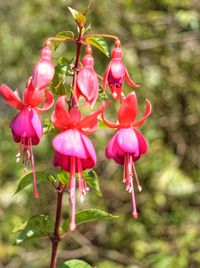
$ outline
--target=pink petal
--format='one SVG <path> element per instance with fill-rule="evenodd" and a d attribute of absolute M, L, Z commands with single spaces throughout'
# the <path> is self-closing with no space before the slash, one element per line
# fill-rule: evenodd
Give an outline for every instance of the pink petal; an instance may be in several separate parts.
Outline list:
<path fill-rule="evenodd" d="M 83 134 L 81 134 L 81 138 L 86 151 L 87 157 L 86 159 L 81 159 L 81 163 L 82 167 L 83 170 L 87 169 L 92 168 L 96 165 L 96 154 L 92 143 L 88 137 L 87 137 Z"/>
<path fill-rule="evenodd" d="M 127 96 L 123 98 L 119 113 L 118 114 L 118 120 L 121 126 L 128 126 L 132 123 L 133 123 L 137 115 L 137 98 L 135 92 L 133 92 L 127 95 Z"/>
<path fill-rule="evenodd" d="M 113 59 L 112 62 L 110 72 L 111 70 L 112 76 L 116 79 L 123 78 L 125 75 L 125 68 L 123 62 L 119 59 Z"/>
<path fill-rule="evenodd" d="M 52 142 L 54 150 L 61 154 L 68 156 L 72 156 L 80 158 L 87 159 L 87 153 L 85 149 L 85 147 L 82 140 L 81 135 L 79 131 L 75 129 L 69 129 L 55 136 Z"/>
<path fill-rule="evenodd" d="M 62 97 L 59 97 L 56 103 L 55 110 L 52 115 L 51 119 L 54 126 L 57 128 L 62 130 L 66 128 L 71 124 L 71 120 L 70 119 L 69 114 L 65 106 L 65 96 L 60 96 Z"/>
<path fill-rule="evenodd" d="M 52 93 L 48 90 L 45 90 L 45 100 L 44 104 L 42 108 L 34 108 L 36 109 L 38 113 L 42 113 L 47 111 L 48 110 L 53 106 L 54 102 L 54 97 Z"/>
<path fill-rule="evenodd" d="M 17 91 L 15 92 L 12 91 L 6 84 L 2 84 L 0 87 L 0 92 L 2 95 L 2 96 L 8 104 L 17 109 L 21 110 L 23 107 L 23 103 L 21 102 Z"/>
<path fill-rule="evenodd" d="M 97 76 L 93 69 L 88 67 L 83 67 L 78 74 L 77 79 L 77 85 L 82 96 L 85 97 L 86 101 L 90 103 L 90 104 L 94 104 L 98 96 L 99 83 L 98 80 Z"/>
<path fill-rule="evenodd" d="M 33 143 L 34 145 L 36 141 L 37 143 L 37 139 L 38 137 L 38 143 L 41 138 L 43 133 L 43 129 L 42 122 L 39 116 L 38 115 L 37 111 L 34 109 L 32 109 L 32 114 L 31 121 L 33 129 L 34 129 L 37 136 L 37 137 L 33 137 L 36 138 L 35 142 L 33 139 L 32 145 Z"/>
<path fill-rule="evenodd" d="M 34 109 L 30 108 L 25 108 L 19 112 L 12 121 L 10 125 L 10 129 L 11 128 L 13 133 L 13 137 L 15 141 L 19 140 L 21 137 L 30 138 L 32 139 L 32 144 L 38 144 L 42 135 L 42 124 L 40 119 L 37 113 Z"/>
<path fill-rule="evenodd" d="M 57 167 L 55 166 L 59 166 L 63 169 L 68 172 L 70 171 L 70 157 L 59 153 L 56 151 L 55 150 L 54 157 L 54 166 Z"/>
<path fill-rule="evenodd" d="M 140 152 L 139 147 L 139 143 L 136 135 L 133 129 L 129 128 L 123 128 L 118 131 L 117 141 L 119 146 L 124 152 L 128 154 L 132 154 L 136 156 L 136 157 L 138 156 Z"/>
<path fill-rule="evenodd" d="M 116 132 L 114 136 L 113 136 L 109 142 L 106 147 L 106 156 L 107 158 L 111 158 L 115 160 L 118 164 L 123 164 L 124 162 L 124 158 L 125 152 L 119 147 L 117 138 L 118 134 L 118 132 Z"/>
<path fill-rule="evenodd" d="M 146 153 L 148 149 L 148 145 L 146 140 L 144 136 L 136 129 L 134 129 L 136 135 L 139 143 L 139 146 L 140 154 L 142 154 L 142 155 Z"/>

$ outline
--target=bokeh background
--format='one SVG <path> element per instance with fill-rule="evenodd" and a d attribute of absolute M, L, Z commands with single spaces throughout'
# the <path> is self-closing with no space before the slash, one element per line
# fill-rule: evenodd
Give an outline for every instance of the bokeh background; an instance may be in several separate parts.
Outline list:
<path fill-rule="evenodd" d="M 78 204 L 79 208 L 99 208 L 120 216 L 118 220 L 111 222 L 90 223 L 79 227 L 77 231 L 67 237 L 60 247 L 59 262 L 72 258 L 81 258 L 97 268 L 196 268 L 200 267 L 200 170 L 200 41 L 200 2 L 196 0 L 120 0 L 110 1 L 102 0 L 91 2 L 88 20 L 92 25 L 91 32 L 115 34 L 121 38 L 123 46 L 124 60 L 131 75 L 142 86 L 137 92 L 140 105 L 141 116 L 144 109 L 145 98 L 149 98 L 153 105 L 153 113 L 141 129 L 149 142 L 149 153 L 138 161 L 136 166 L 144 191 L 136 195 L 140 217 L 137 221 L 131 218 L 131 196 L 125 191 L 121 182 L 122 168 L 104 157 L 104 147 L 114 131 L 101 128 L 93 137 L 99 160 L 96 170 L 99 176 L 103 197 L 98 197 L 91 192 L 83 204 Z M 38 0 L 0 0 L 0 83 L 5 82 L 12 88 L 24 89 L 26 80 L 30 75 L 46 38 L 64 30 L 76 31 L 76 27 L 66 6 L 80 10 L 87 6 L 88 1 Z M 15 163 L 15 156 L 18 146 L 12 140 L 8 125 L 15 111 L 7 106 L 1 98 L 0 103 L 0 243 L 0 267 L 11 268 L 48 268 L 50 255 L 50 242 L 44 239 L 28 241 L 21 246 L 13 246 L 15 235 L 10 234 L 15 225 L 28 219 L 32 214 L 46 213 L 54 217 L 55 209 L 55 192 L 47 185 L 40 187 L 40 201 L 34 202 L 31 188 L 13 197 L 20 178 L 24 175 L 22 166 Z M 37 170 L 52 170 L 53 151 L 51 147 L 51 136 L 45 136 L 39 147 L 35 149 Z M 95 49 L 93 53 L 96 59 L 95 70 L 103 74 L 109 59 Z M 54 59 L 61 54 L 73 56 L 73 45 L 61 47 Z M 64 202 L 63 219 L 69 212 L 68 199 L 65 195 Z M 114 113 L 110 114 L 110 119 L 115 120 L 118 104 Z M 108 41 L 109 47 L 112 48 L 112 43 Z"/>

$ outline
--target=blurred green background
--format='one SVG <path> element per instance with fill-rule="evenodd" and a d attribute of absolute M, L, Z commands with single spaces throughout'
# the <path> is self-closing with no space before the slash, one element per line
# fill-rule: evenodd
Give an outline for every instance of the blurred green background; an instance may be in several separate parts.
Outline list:
<path fill-rule="evenodd" d="M 200 215 L 199 211 L 200 199 L 200 70 L 200 2 L 196 0 L 120 0 L 110 1 L 103 0 L 91 2 L 88 20 L 92 25 L 91 32 L 115 34 L 121 38 L 123 46 L 124 60 L 131 75 L 137 83 L 141 84 L 141 89 L 137 90 L 142 115 L 145 98 L 150 99 L 153 105 L 153 113 L 141 129 L 149 142 L 149 153 L 138 161 L 136 166 L 144 191 L 137 195 L 139 220 L 131 219 L 131 195 L 126 192 L 121 182 L 122 168 L 104 157 L 104 147 L 114 131 L 101 128 L 92 138 L 97 151 L 99 161 L 96 170 L 99 176 L 103 197 L 99 198 L 91 192 L 83 204 L 78 204 L 79 209 L 94 208 L 103 209 L 120 216 L 118 221 L 110 222 L 89 223 L 80 227 L 62 242 L 59 253 L 59 262 L 72 258 L 81 258 L 97 268 L 196 268 L 200 267 Z M 79 10 L 87 6 L 88 1 L 38 0 L 0 0 L 0 83 L 5 82 L 14 90 L 16 86 L 22 91 L 36 61 L 46 38 L 64 30 L 77 30 L 70 14 L 67 10 L 67 5 Z M 48 267 L 50 255 L 50 244 L 46 239 L 28 241 L 21 246 L 13 246 L 14 236 L 11 232 L 15 224 L 25 221 L 33 214 L 47 213 L 54 217 L 56 194 L 49 185 L 40 186 L 40 198 L 37 202 L 33 200 L 31 188 L 13 197 L 20 178 L 24 175 L 22 165 L 15 164 L 15 156 L 18 146 L 12 140 L 8 125 L 16 112 L 1 99 L 0 122 L 0 267 L 11 268 L 25 268 Z M 34 149 L 37 166 L 37 170 L 51 170 L 53 155 L 50 136 L 45 136 L 39 147 Z M 96 59 L 95 68 L 99 73 L 103 73 L 109 61 L 104 55 L 94 49 L 93 54 Z M 55 58 L 62 54 L 72 57 L 74 52 L 73 44 L 59 48 Z M 64 198 L 63 219 L 70 212 L 67 195 Z M 116 112 L 109 118 L 115 121 L 118 105 L 116 105 Z M 110 50 L 113 44 L 109 40 Z"/>

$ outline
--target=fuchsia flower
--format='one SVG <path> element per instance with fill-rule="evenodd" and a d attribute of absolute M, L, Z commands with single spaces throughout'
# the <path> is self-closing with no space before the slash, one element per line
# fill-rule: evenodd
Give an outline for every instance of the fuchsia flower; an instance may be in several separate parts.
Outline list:
<path fill-rule="evenodd" d="M 112 58 L 108 66 L 107 67 L 103 80 L 103 90 L 105 93 L 106 89 L 107 82 L 109 86 L 112 94 L 115 99 L 119 100 L 121 95 L 124 82 L 124 78 L 130 86 L 134 88 L 139 88 L 140 86 L 135 83 L 130 77 L 128 72 L 122 60 L 122 52 L 119 41 L 118 43 L 117 41 L 115 47 L 112 53 Z"/>
<path fill-rule="evenodd" d="M 38 114 L 42 113 L 46 111 L 52 107 L 54 101 L 53 96 L 50 91 L 46 90 L 46 89 L 39 91 L 34 90 L 31 83 L 31 79 L 29 79 L 28 83 L 23 95 L 23 101 L 21 101 L 17 90 L 13 92 L 5 83 L 0 86 L 0 93 L 7 103 L 16 109 L 21 111 L 14 117 L 10 125 L 13 135 L 13 139 L 16 143 L 20 143 L 19 149 L 16 155 L 16 161 L 19 162 L 20 160 L 20 156 L 22 153 L 23 162 L 26 169 L 31 161 L 32 163 L 33 174 L 34 184 L 34 194 L 35 198 L 38 198 L 38 194 L 36 185 L 36 181 L 34 160 L 32 148 L 32 145 L 37 145 L 40 141 L 41 137 L 43 133 L 43 129 L 41 120 Z M 42 108 L 36 107 L 41 104 L 45 100 Z"/>
<path fill-rule="evenodd" d="M 55 70 L 53 63 L 51 61 L 52 53 L 50 48 L 48 44 L 42 49 L 40 57 L 38 61 L 34 67 L 32 75 L 31 84 L 32 88 L 36 91 L 43 89 L 49 85 L 49 84 L 52 80 L 54 76 Z"/>
<path fill-rule="evenodd" d="M 90 46 L 87 46 L 86 50 L 86 54 L 83 59 L 82 61 L 83 65 L 80 69 L 76 78 L 75 89 L 75 96 L 78 101 L 81 95 L 85 98 L 87 104 L 92 107 L 95 103 L 98 97 L 99 82 L 98 81 L 97 75 L 93 68 L 94 64 L 94 59 L 92 56 L 92 50 Z"/>
<path fill-rule="evenodd" d="M 147 149 L 147 143 L 143 135 L 135 128 L 143 124 L 144 121 L 150 116 L 151 112 L 151 103 L 146 99 L 146 110 L 143 118 L 136 122 L 135 121 L 137 114 L 137 98 L 135 92 L 132 92 L 122 99 L 122 103 L 118 115 L 118 123 L 114 124 L 108 121 L 102 112 L 102 118 L 104 123 L 111 128 L 117 128 L 117 132 L 115 134 L 111 139 L 108 144 L 106 148 L 106 157 L 111 158 L 118 164 L 124 165 L 123 182 L 125 185 L 128 192 L 132 193 L 132 206 L 133 204 L 132 216 L 137 219 L 138 215 L 136 205 L 134 189 L 133 182 L 133 176 L 132 171 L 133 171 L 137 185 L 140 192 L 142 189 L 138 179 L 134 163 L 136 161 L 140 158 L 140 156 L 146 153 Z"/>
<path fill-rule="evenodd" d="M 82 172 L 86 169 L 93 168 L 96 163 L 96 154 L 93 146 L 87 135 L 91 133 L 95 132 L 98 126 L 98 121 L 97 116 L 103 111 L 104 105 L 103 105 L 95 112 L 81 119 L 81 114 L 79 110 L 75 108 L 73 108 L 68 112 L 65 106 L 65 96 L 61 96 L 57 101 L 54 113 L 52 115 L 52 121 L 54 126 L 62 131 L 61 133 L 54 137 L 52 143 L 55 151 L 54 160 L 54 166 L 60 166 L 64 170 L 70 173 L 70 179 L 69 183 L 68 188 L 70 192 L 70 200 L 72 205 L 72 209 L 70 225 L 70 230 L 74 230 L 76 226 L 75 221 L 75 215 L 76 199 L 75 201 L 76 182 L 75 173 L 78 173 L 78 182 L 80 193 L 83 197 L 87 193 L 88 189 L 89 189 L 83 177 Z"/>

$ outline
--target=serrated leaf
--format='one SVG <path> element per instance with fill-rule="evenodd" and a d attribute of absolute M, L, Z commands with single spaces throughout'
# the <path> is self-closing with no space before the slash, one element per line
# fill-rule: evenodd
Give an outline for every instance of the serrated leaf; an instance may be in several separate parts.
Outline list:
<path fill-rule="evenodd" d="M 102 196 L 101 190 L 100 189 L 98 177 L 95 171 L 91 169 L 87 170 L 85 170 L 83 174 L 83 176 L 89 187 L 90 187 L 94 190 L 97 195 Z"/>
<path fill-rule="evenodd" d="M 32 184 L 33 184 L 33 173 L 31 172 L 27 174 L 20 180 L 20 181 L 18 185 L 17 189 L 15 193 L 16 194 L 24 189 L 28 186 Z M 36 172 L 37 184 L 39 184 L 45 181 L 50 181 L 49 176 L 51 174 L 49 174 L 42 172 Z"/>
<path fill-rule="evenodd" d="M 36 216 L 32 216 L 29 220 L 24 223 L 16 225 L 12 233 L 15 233 L 20 232 L 19 236 L 16 239 L 14 243 L 18 245 L 19 244 L 30 239 L 36 238 L 43 237 L 53 234 L 54 228 L 54 221 L 49 216 L 45 215 L 34 215 Z"/>
<path fill-rule="evenodd" d="M 109 220 L 113 220 L 118 218 L 118 216 L 113 215 L 103 211 L 95 209 L 89 209 L 85 210 L 79 211 L 76 213 L 76 223 L 77 225 L 89 222 L 98 221 Z M 63 230 L 67 230 L 69 226 L 70 221 L 68 218 L 64 223 L 62 227 Z"/>
<path fill-rule="evenodd" d="M 83 27 L 86 21 L 86 17 L 80 12 L 70 7 L 68 7 L 68 8 L 74 19 L 79 26 Z"/>
<path fill-rule="evenodd" d="M 87 263 L 81 260 L 75 259 L 67 261 L 62 264 L 58 265 L 58 268 L 92 268 L 92 266 L 91 266 Z"/>
<path fill-rule="evenodd" d="M 109 57 L 109 51 L 107 43 L 106 43 L 104 38 L 100 36 L 96 35 L 92 36 L 91 36 L 87 38 L 86 37 L 86 42 L 94 46 L 100 50 L 102 52 L 108 57 Z"/>
<path fill-rule="evenodd" d="M 74 38 L 74 33 L 71 31 L 61 31 L 63 32 L 59 32 L 56 36 L 58 38 L 62 38 L 67 39 Z M 53 40 L 52 42 L 53 42 L 54 46 L 54 50 L 55 52 L 57 48 L 58 48 L 62 41 Z"/>
<path fill-rule="evenodd" d="M 58 171 L 56 174 L 57 179 L 63 184 L 65 185 L 68 184 L 70 177 L 69 178 L 69 173 L 68 173 L 64 171 Z"/>

